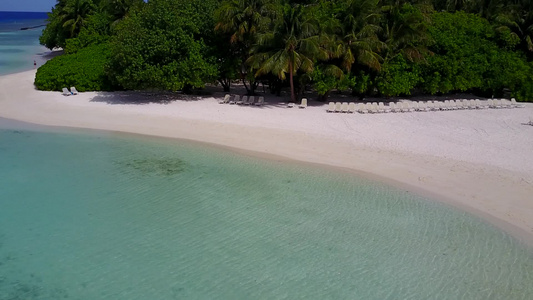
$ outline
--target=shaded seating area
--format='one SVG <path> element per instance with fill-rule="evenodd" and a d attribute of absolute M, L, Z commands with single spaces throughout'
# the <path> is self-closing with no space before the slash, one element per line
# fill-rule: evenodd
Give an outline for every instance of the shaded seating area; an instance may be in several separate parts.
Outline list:
<path fill-rule="evenodd" d="M 260 106 L 264 105 L 265 103 L 264 97 L 261 96 L 256 99 L 256 97 L 254 96 L 249 96 L 245 95 L 241 97 L 240 95 L 235 95 L 233 96 L 229 94 L 225 94 L 224 98 L 223 99 L 218 101 L 219 104 L 241 105 Z"/>

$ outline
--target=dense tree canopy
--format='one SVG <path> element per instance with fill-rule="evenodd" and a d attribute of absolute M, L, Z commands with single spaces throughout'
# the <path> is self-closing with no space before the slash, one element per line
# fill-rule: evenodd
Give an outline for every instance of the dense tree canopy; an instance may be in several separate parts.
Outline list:
<path fill-rule="evenodd" d="M 217 71 L 215 58 L 208 55 L 207 47 L 204 40 L 209 34 L 214 26 L 212 14 L 213 1 L 199 0 L 180 1 L 172 0 L 152 0 L 147 4 L 132 12 L 130 16 L 117 26 L 117 33 L 112 42 L 112 54 L 110 64 L 110 74 L 122 86 L 127 89 L 141 89 L 156 88 L 175 91 L 195 87 L 203 87 L 205 83 L 215 79 Z"/>
<path fill-rule="evenodd" d="M 394 96 L 422 92 L 431 94 L 459 92 L 472 92 L 488 96 L 500 96 L 507 93 L 523 101 L 531 101 L 533 97 L 533 1 L 524 0 L 168 0 L 59 0 L 49 16 L 49 22 L 41 37 L 41 43 L 49 48 L 63 47 L 67 55 L 75 55 L 78 60 L 87 59 L 87 53 L 104 53 L 99 60 L 103 76 L 99 75 L 90 80 L 105 80 L 106 84 L 89 85 L 95 89 L 112 86 L 125 89 L 144 89 L 185 90 L 218 81 L 227 92 L 235 80 L 242 80 L 249 94 L 254 94 L 259 81 L 267 82 L 272 92 L 278 94 L 283 87 L 290 89 L 291 101 L 296 101 L 310 85 L 324 100 L 332 90 L 351 91 L 353 95 Z M 43 84 L 41 79 L 39 87 L 52 86 Z M 37 77 L 50 73 L 40 72 Z"/>

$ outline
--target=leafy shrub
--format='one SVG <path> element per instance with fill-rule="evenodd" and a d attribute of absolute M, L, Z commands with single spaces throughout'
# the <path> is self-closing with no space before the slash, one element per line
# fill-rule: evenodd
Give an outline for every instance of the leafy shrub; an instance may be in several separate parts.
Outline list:
<path fill-rule="evenodd" d="M 74 54 L 65 54 L 54 58 L 39 68 L 36 75 L 35 86 L 40 90 L 46 90 L 50 91 L 54 90 L 59 91 L 64 87 L 68 87 L 75 86 L 79 92 L 90 91 L 112 90 L 110 82 L 105 73 L 105 67 L 109 59 L 109 52 L 107 43 L 99 45 L 93 45 L 83 49 Z"/>
<path fill-rule="evenodd" d="M 487 20 L 479 16 L 462 12 L 454 13 L 433 13 L 432 18 L 432 25 L 428 28 L 434 43 L 428 48 L 435 54 L 427 58 L 428 64 L 421 65 L 424 80 L 422 86 L 423 90 L 432 94 L 456 91 L 468 91 L 477 90 L 500 97 L 505 89 L 510 89 L 513 96 L 522 101 L 533 98 L 533 89 L 531 81 L 533 74 L 533 69 L 522 53 L 512 51 L 518 42 L 509 30 L 501 29 L 495 30 Z"/>
<path fill-rule="evenodd" d="M 421 80 L 420 71 L 417 64 L 408 62 L 403 56 L 399 55 L 393 59 L 383 64 L 381 71 L 377 77 L 376 84 L 379 93 L 385 96 L 410 95 L 412 91 Z"/>
<path fill-rule="evenodd" d="M 208 1 L 202 0 L 158 0 L 152 0 L 128 15 L 117 27 L 117 35 L 113 37 L 111 44 L 111 60 L 109 66 L 109 74 L 119 85 L 126 89 L 142 89 L 155 88 L 174 91 L 187 89 L 191 87 L 203 87 L 206 82 L 214 81 L 217 77 L 216 58 L 208 55 L 209 49 L 203 39 L 205 33 L 212 31 L 214 25 L 208 12 L 213 10 Z"/>

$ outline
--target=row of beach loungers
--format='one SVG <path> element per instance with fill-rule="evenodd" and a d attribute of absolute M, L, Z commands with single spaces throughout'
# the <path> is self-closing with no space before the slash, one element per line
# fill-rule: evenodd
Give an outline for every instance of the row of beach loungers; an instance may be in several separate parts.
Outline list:
<path fill-rule="evenodd" d="M 235 95 L 232 100 L 231 95 L 227 94 L 226 94 L 224 98 L 224 99 L 219 101 L 220 104 L 228 104 L 249 105 L 255 105 L 260 106 L 264 104 L 264 97 L 258 97 L 256 102 L 256 98 L 253 96 L 243 96 Z"/>
<path fill-rule="evenodd" d="M 363 113 L 375 113 L 398 112 L 427 111 L 440 111 L 466 109 L 506 108 L 524 107 L 523 105 L 519 105 L 513 97 L 511 101 L 504 99 L 490 99 L 486 101 L 482 101 L 478 99 L 472 100 L 465 99 L 461 100 L 430 101 L 406 102 L 392 102 L 387 106 L 382 102 L 363 103 L 345 102 L 329 102 L 327 112 L 331 112 L 352 113 L 356 112 Z"/>

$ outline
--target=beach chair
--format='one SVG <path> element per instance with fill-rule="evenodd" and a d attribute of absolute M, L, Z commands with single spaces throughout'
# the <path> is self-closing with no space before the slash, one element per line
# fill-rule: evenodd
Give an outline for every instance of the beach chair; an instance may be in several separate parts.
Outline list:
<path fill-rule="evenodd" d="M 522 105 L 517 103 L 515 98 L 511 98 L 511 105 L 512 105 L 517 108 L 524 108 L 525 106 L 526 105 Z"/>
<path fill-rule="evenodd" d="M 501 99 L 501 107 L 504 108 L 512 108 L 513 106 L 512 107 L 511 102 L 505 99 Z"/>
<path fill-rule="evenodd" d="M 446 110 L 451 110 L 451 104 L 449 100 L 445 100 L 443 103 L 443 109 Z"/>
<path fill-rule="evenodd" d="M 302 108 L 306 108 L 307 106 L 307 98 L 302 98 L 301 101 L 300 105 L 297 107 Z"/>
<path fill-rule="evenodd" d="M 342 103 L 340 102 L 334 102 L 335 104 L 335 108 L 334 112 L 337 113 L 341 112 L 342 108 Z"/>
<path fill-rule="evenodd" d="M 248 102 L 248 96 L 244 95 L 246 96 L 241 96 L 243 97 L 239 100 L 241 101 L 237 101 L 236 104 L 241 105 L 242 105 L 247 102 Z"/>
<path fill-rule="evenodd" d="M 409 103 L 407 102 L 401 102 L 401 111 L 404 112 L 410 112 L 411 109 Z"/>
<path fill-rule="evenodd" d="M 414 101 L 412 103 L 411 101 L 411 105 L 410 103 L 412 109 L 414 110 L 412 111 L 418 112 L 419 110 L 419 106 L 418 102 Z"/>
<path fill-rule="evenodd" d="M 396 111 L 397 112 L 402 112 L 402 102 L 397 102 L 395 103 Z"/>
<path fill-rule="evenodd" d="M 70 90 L 72 95 L 78 95 L 78 92 L 75 87 L 71 87 L 71 89 Z"/>
<path fill-rule="evenodd" d="M 383 102 L 379 102 L 378 105 L 378 112 L 381 113 L 385 113 L 386 111 L 385 106 Z"/>
<path fill-rule="evenodd" d="M 255 97 L 253 96 L 251 96 L 249 97 L 247 102 L 243 103 L 245 105 L 254 105 L 255 101 Z"/>
<path fill-rule="evenodd" d="M 461 105 L 459 100 L 450 100 L 450 105 L 451 109 L 456 110 L 461 109 Z"/>
<path fill-rule="evenodd" d="M 265 101 L 264 102 L 264 98 L 265 97 L 261 96 L 257 99 L 259 100 L 255 103 L 253 103 L 257 106 L 261 106 L 264 105 Z"/>
<path fill-rule="evenodd" d="M 395 113 L 396 111 L 397 113 L 396 106 L 396 102 L 391 102 L 389 103 L 390 111 Z"/>
<path fill-rule="evenodd" d="M 368 111 L 366 107 L 365 103 L 358 103 L 357 106 L 357 110 L 358 112 L 363 114 L 368 113 Z"/>
<path fill-rule="evenodd" d="M 465 100 L 466 104 L 468 109 L 476 109 L 475 104 L 473 100 Z"/>
<path fill-rule="evenodd" d="M 348 113 L 348 104 L 347 102 L 343 102 L 341 105 L 341 112 L 346 113 Z"/>
<path fill-rule="evenodd" d="M 329 102 L 327 112 L 335 112 L 335 103 L 333 102 Z"/>
<path fill-rule="evenodd" d="M 502 100 L 497 99 L 495 100 L 493 100 L 493 105 L 494 103 L 495 108 L 499 109 L 502 108 L 501 101 Z"/>
<path fill-rule="evenodd" d="M 387 113 L 391 112 L 391 108 L 388 106 L 387 106 L 382 102 L 381 101 L 378 105 L 382 106 L 381 107 L 382 112 Z"/>
<path fill-rule="evenodd" d="M 378 106 L 376 102 L 372 102 L 374 103 L 367 103 L 367 108 L 370 113 L 374 114 L 378 113 Z"/>
<path fill-rule="evenodd" d="M 355 113 L 356 109 L 355 103 L 354 102 L 350 102 L 348 105 L 348 113 Z"/>
<path fill-rule="evenodd" d="M 482 102 L 480 99 L 476 99 L 475 101 L 476 105 L 476 108 L 481 109 L 487 108 L 484 105 L 485 101 Z"/>
<path fill-rule="evenodd" d="M 229 101 L 228 103 L 231 104 L 235 104 L 240 101 L 240 97 L 239 95 L 235 95 L 234 99 Z"/>
<path fill-rule="evenodd" d="M 447 104 L 448 111 L 449 110 L 455 110 L 456 108 L 456 104 L 455 100 L 450 100 Z"/>
<path fill-rule="evenodd" d="M 435 106 L 433 102 L 434 101 L 427 101 L 426 103 L 426 107 L 427 111 L 433 111 L 435 110 Z"/>
<path fill-rule="evenodd" d="M 427 108 L 425 103 L 422 101 L 418 101 L 417 104 L 417 108 L 419 112 L 425 112 Z"/>
<path fill-rule="evenodd" d="M 226 94 L 223 100 L 221 100 L 217 103 L 221 104 L 225 104 L 229 102 L 231 96 L 228 94 Z"/>
<path fill-rule="evenodd" d="M 70 96 L 71 94 L 71 93 L 66 87 L 62 89 L 62 95 L 66 96 Z"/>

